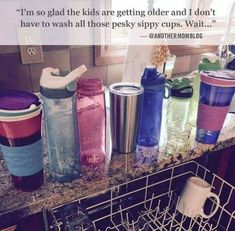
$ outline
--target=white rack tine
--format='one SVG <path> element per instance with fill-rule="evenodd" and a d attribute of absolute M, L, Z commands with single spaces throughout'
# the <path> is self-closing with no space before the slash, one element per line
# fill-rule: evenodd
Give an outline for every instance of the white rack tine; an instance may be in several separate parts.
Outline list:
<path fill-rule="evenodd" d="M 176 168 L 172 168 L 171 173 L 171 175 L 169 185 L 168 192 L 171 191 L 171 187 L 174 173 L 174 169 Z"/>
<path fill-rule="evenodd" d="M 208 231 L 212 231 L 213 229 L 213 225 L 211 223 L 210 228 L 210 230 Z"/>
<path fill-rule="evenodd" d="M 186 216 L 182 214 L 181 220 L 179 224 L 180 224 L 180 230 L 184 229 L 183 228 L 183 225 L 184 221 L 188 218 Z"/>
<path fill-rule="evenodd" d="M 126 221 L 127 226 L 127 230 L 129 231 L 129 214 L 127 212 L 126 215 L 127 223 Z"/>
<path fill-rule="evenodd" d="M 109 227 L 112 231 L 114 229 L 119 230 L 118 226 L 114 223 L 116 222 L 111 221 L 114 226 L 115 227 L 110 228 L 109 226 L 108 229 Z"/>
<path fill-rule="evenodd" d="M 168 207 L 170 207 L 172 201 L 173 191 L 170 192 L 170 197 L 168 203 Z"/>
<path fill-rule="evenodd" d="M 201 226 L 202 230 L 203 231 L 210 231 L 212 227 L 211 228 L 212 224 L 210 225 L 208 222 L 204 222 L 206 223 Z M 208 225 L 208 229 L 206 228 Z"/>
<path fill-rule="evenodd" d="M 111 189 L 110 192 L 110 218 L 111 222 L 113 222 L 112 218 L 113 220 L 113 189 Z"/>
<path fill-rule="evenodd" d="M 203 220 L 203 218 L 201 217 L 199 217 L 200 220 L 199 227 L 202 228 Z M 196 220 L 196 219 L 195 218 L 195 220 Z"/>
<path fill-rule="evenodd" d="M 124 221 L 122 209 L 121 205 L 119 206 L 121 219 L 122 224 L 124 224 Z"/>
<path fill-rule="evenodd" d="M 167 206 L 164 212 L 164 215 L 163 220 L 161 226 L 162 229 L 164 227 L 165 219 L 166 221 L 166 216 L 168 212 L 169 209 L 168 206 Z"/>
<path fill-rule="evenodd" d="M 135 231 L 135 224 L 133 219 L 131 224 L 132 224 L 133 231 Z"/>
<path fill-rule="evenodd" d="M 145 187 L 145 202 L 147 199 L 147 195 L 149 182 L 149 177 L 147 176 Z"/>
<path fill-rule="evenodd" d="M 230 217 L 229 221 L 227 225 L 227 227 L 225 231 L 229 231 L 230 226 L 233 219 L 235 219 L 235 212 L 234 210 Z"/>
<path fill-rule="evenodd" d="M 155 195 L 153 192 L 150 202 L 150 204 L 148 210 L 148 214 L 151 210 L 154 198 L 154 194 Z"/>
<path fill-rule="evenodd" d="M 195 175 L 196 173 L 196 176 L 198 176 L 199 166 L 198 164 L 197 166 L 196 171 Z"/>
<path fill-rule="evenodd" d="M 142 228 L 141 228 L 137 231 L 144 231 L 147 225 L 148 226 L 149 226 L 149 222 L 146 221 Z"/>
<path fill-rule="evenodd" d="M 173 213 L 170 225 L 170 227 L 169 231 L 172 231 L 173 225 L 175 219 L 176 213 Z"/>
<path fill-rule="evenodd" d="M 226 202 L 223 206 L 224 209 L 226 205 L 227 206 L 231 198 L 233 190 L 234 189 L 230 188 L 230 192 Z"/>
<path fill-rule="evenodd" d="M 196 221 L 194 220 L 196 219 L 190 219 L 189 228 L 192 229 Z"/>
<path fill-rule="evenodd" d="M 223 180 L 222 182 L 222 186 L 221 184 L 220 189 L 218 195 L 220 198 L 224 184 Z"/>

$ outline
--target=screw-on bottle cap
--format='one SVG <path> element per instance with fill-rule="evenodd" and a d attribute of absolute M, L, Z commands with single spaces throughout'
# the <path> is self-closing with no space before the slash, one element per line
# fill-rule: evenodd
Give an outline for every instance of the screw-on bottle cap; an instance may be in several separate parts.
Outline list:
<path fill-rule="evenodd" d="M 168 80 L 167 82 L 169 85 L 171 89 L 171 97 L 175 98 L 188 99 L 192 97 L 193 93 L 193 88 L 190 84 L 190 83 L 189 79 L 185 78 L 180 79 Z"/>

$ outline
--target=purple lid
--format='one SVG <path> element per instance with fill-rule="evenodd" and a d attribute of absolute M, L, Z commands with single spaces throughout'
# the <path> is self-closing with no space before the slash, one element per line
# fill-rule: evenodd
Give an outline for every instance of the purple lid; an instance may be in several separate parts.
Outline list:
<path fill-rule="evenodd" d="M 40 103 L 39 98 L 35 95 L 31 93 L 25 91 L 17 90 L 8 90 L 6 91 L 1 91 L 0 94 L 0 109 L 7 110 L 21 110 L 31 108 L 29 107 L 33 104 L 37 106 L 41 104 Z"/>

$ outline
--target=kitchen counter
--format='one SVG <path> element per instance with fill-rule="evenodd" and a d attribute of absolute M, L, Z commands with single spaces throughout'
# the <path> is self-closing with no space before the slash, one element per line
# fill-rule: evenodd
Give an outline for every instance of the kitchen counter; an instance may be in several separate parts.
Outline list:
<path fill-rule="evenodd" d="M 227 123 L 227 124 L 222 131 L 218 143 L 215 145 L 204 145 L 194 141 L 194 135 L 191 136 L 191 145 L 189 145 L 189 149 L 166 157 L 164 145 L 161 148 L 158 159 L 153 161 L 151 165 L 147 164 L 143 164 L 139 165 L 134 153 L 126 154 L 113 154 L 104 168 L 83 169 L 83 176 L 79 179 L 75 180 L 70 183 L 55 183 L 49 176 L 47 151 L 44 147 L 45 164 L 44 173 L 44 184 L 40 189 L 33 192 L 23 192 L 14 188 L 14 187 L 11 183 L 11 179 L 1 155 L 0 156 L 0 227 L 7 225 L 21 218 L 40 211 L 44 208 L 50 208 L 60 204 L 105 190 L 113 186 L 139 177 L 157 171 L 161 169 L 200 157 L 205 153 L 216 151 L 235 145 L 235 123 Z M 231 115 L 230 121 L 235 121 L 235 115 Z M 46 141 L 44 139 L 44 146 Z"/>

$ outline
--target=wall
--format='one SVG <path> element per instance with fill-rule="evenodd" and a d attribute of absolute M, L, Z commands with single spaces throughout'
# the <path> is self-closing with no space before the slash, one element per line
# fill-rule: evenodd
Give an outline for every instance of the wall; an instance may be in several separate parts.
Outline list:
<path fill-rule="evenodd" d="M 74 46 L 70 47 L 66 46 L 47 46 L 43 47 L 44 61 L 43 63 L 25 65 L 21 64 L 21 60 L 18 46 L 0 46 L 0 90 L 7 89 L 18 89 L 31 91 L 35 92 L 39 92 L 39 85 L 41 70 L 45 67 L 56 67 L 65 70 L 70 70 L 84 63 L 88 68 L 88 70 L 83 77 L 90 78 L 98 78 L 102 79 L 104 84 L 110 84 L 116 82 L 121 81 L 122 76 L 123 64 L 110 65 L 95 67 L 94 64 L 94 54 L 92 46 Z M 200 53 L 195 55 L 190 55 L 177 57 L 174 73 L 176 74 L 190 72 L 196 68 L 200 59 Z"/>

